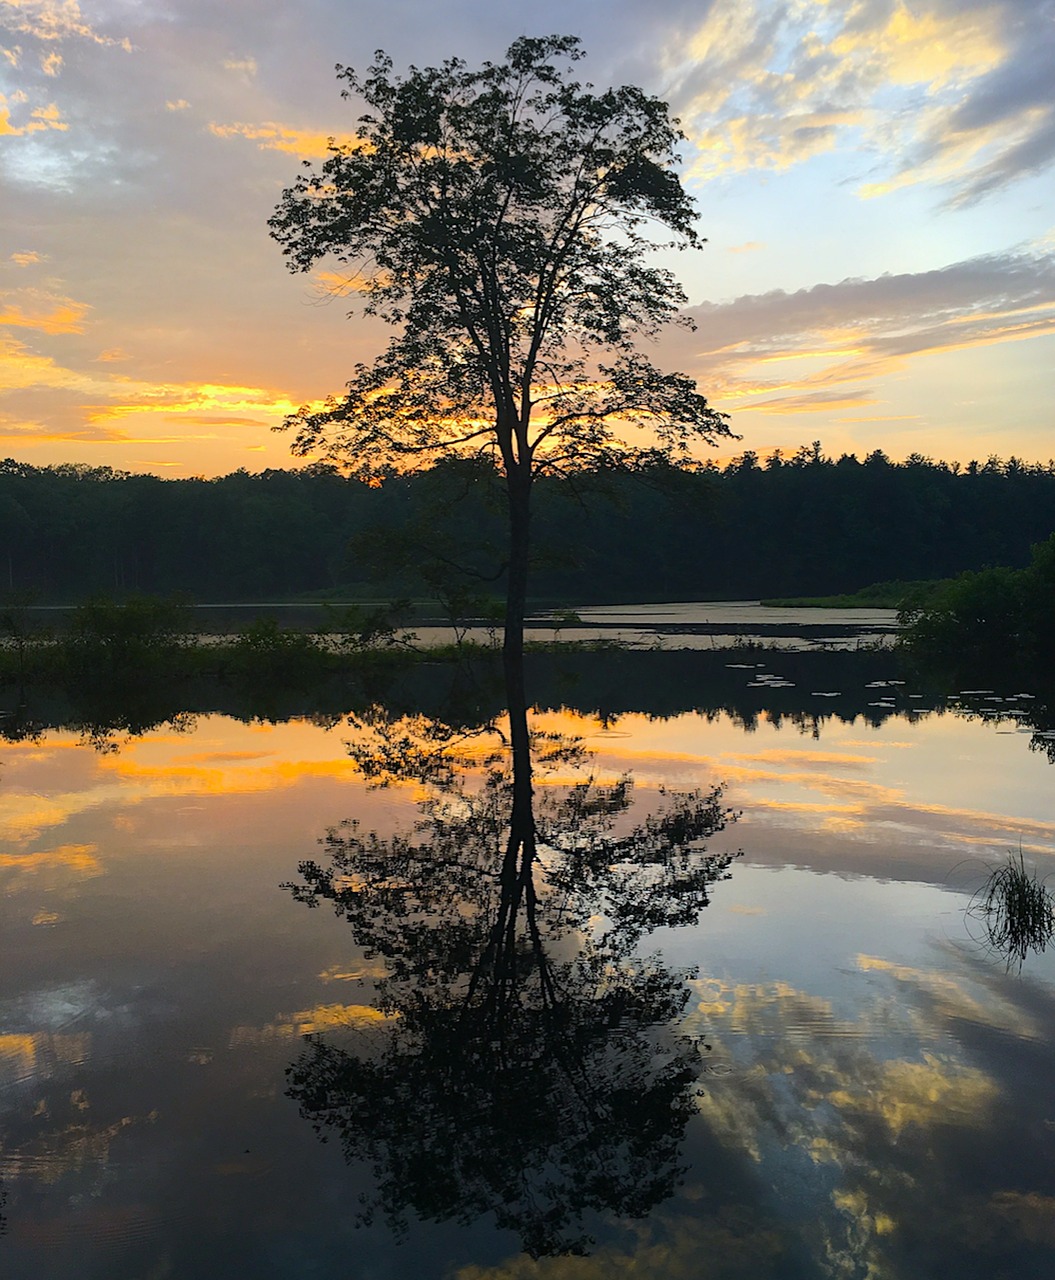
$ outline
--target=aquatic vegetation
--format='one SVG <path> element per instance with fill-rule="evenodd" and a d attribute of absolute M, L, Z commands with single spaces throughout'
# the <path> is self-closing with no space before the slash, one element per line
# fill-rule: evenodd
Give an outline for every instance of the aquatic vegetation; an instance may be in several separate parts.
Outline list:
<path fill-rule="evenodd" d="M 1036 870 L 1027 870 L 1021 850 L 1016 855 L 1010 851 L 1006 862 L 990 871 L 985 883 L 972 900 L 967 912 L 984 925 L 987 944 L 1005 957 L 1009 970 L 1014 963 L 1020 969 L 1030 951 L 1041 954 L 1055 935 L 1055 898 L 1044 882 L 1037 879 Z"/>

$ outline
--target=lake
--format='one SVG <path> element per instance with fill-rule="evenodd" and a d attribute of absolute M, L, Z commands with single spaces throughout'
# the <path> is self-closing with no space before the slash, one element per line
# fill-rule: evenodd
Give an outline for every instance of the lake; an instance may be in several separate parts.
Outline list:
<path fill-rule="evenodd" d="M 699 650 L 690 618 L 684 646 L 534 655 L 526 672 L 535 740 L 533 866 L 513 865 L 500 697 L 483 676 L 436 666 L 377 694 L 275 720 L 225 714 L 204 702 L 140 735 L 38 715 L 36 732 L 0 743 L 0 911 L 0 1274 L 16 1278 L 309 1277 L 592 1280 L 604 1277 L 785 1278 L 1051 1277 L 1055 1261 L 1055 953 L 1030 951 L 1020 965 L 991 946 L 975 895 L 1011 850 L 1043 878 L 1055 857 L 1052 711 L 1035 689 L 943 690 L 920 683 L 872 645 Z M 637 626 L 626 612 L 589 620 Z"/>

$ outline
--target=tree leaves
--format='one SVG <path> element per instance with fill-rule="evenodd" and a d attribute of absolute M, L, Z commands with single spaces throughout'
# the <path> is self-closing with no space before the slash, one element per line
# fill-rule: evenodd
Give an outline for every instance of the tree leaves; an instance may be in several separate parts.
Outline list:
<path fill-rule="evenodd" d="M 294 270 L 304 271 L 331 255 L 362 280 L 363 309 L 400 330 L 371 365 L 358 365 L 343 397 L 333 397 L 322 410 L 303 409 L 285 424 L 296 431 L 295 453 L 320 452 L 354 471 L 418 467 L 443 452 L 495 454 L 509 476 L 612 461 L 632 451 L 627 428 L 649 429 L 648 446 L 681 455 L 693 440 L 710 441 L 732 433 L 685 375 L 663 375 L 635 347 L 674 319 L 685 298 L 671 274 L 646 258 L 659 243 L 696 245 L 695 208 L 674 172 L 680 133 L 664 102 L 630 86 L 597 92 L 568 74 L 584 53 L 574 36 L 517 39 L 502 62 L 471 70 L 458 58 L 398 77 L 382 52 L 365 75 L 338 66 L 345 93 L 366 105 L 353 144 L 333 143 L 320 171 L 310 167 L 284 195 L 269 225 Z M 659 242 L 645 232 L 659 224 L 673 235 Z M 606 368 L 599 358 L 607 351 L 620 358 Z"/>

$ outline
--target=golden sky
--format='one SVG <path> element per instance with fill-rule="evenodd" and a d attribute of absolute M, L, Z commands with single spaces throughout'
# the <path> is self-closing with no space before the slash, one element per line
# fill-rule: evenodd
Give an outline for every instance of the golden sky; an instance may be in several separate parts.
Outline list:
<path fill-rule="evenodd" d="M 1049 0 L 616 0 L 600 7 L 541 2 L 531 8 L 531 34 L 570 30 L 583 38 L 593 82 L 636 82 L 670 100 L 686 131 L 683 178 L 698 200 L 705 248 L 671 262 L 686 287 L 697 331 L 674 330 L 656 353 L 660 363 L 691 373 L 750 448 L 762 453 L 820 439 L 827 452 L 918 452 L 964 461 L 994 453 L 1046 460 L 1054 454 L 1049 382 L 1055 358 L 1055 10 Z M 365 67 L 376 47 L 388 49 L 398 68 L 459 55 L 471 63 L 498 56 L 525 27 L 523 7 L 467 0 L 368 5 L 358 0 L 150 0 L 0 0 L 0 454 L 37 464 L 76 461 L 176 476 L 289 465 L 288 438 L 268 430 L 299 404 L 340 390 L 353 362 L 376 351 L 384 331 L 345 315 L 353 299 L 333 295 L 327 275 L 290 277 L 265 223 L 301 158 L 323 155 L 327 136 L 350 133 L 357 110 L 338 96 L 333 62 Z"/>

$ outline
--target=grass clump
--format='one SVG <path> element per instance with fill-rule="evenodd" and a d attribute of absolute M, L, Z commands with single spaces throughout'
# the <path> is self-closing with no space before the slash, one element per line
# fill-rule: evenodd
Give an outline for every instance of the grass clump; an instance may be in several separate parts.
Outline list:
<path fill-rule="evenodd" d="M 1042 953 L 1055 935 L 1055 899 L 1045 883 L 1037 879 L 1036 871 L 1027 871 L 1021 849 L 1017 855 L 1009 851 L 1007 861 L 990 871 L 985 883 L 972 900 L 969 912 L 983 924 L 988 944 L 1005 957 L 1009 970 L 1014 964 L 1020 970 L 1029 952 Z"/>

